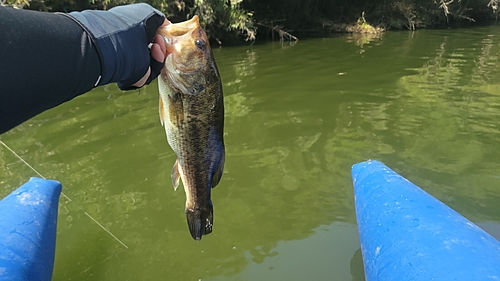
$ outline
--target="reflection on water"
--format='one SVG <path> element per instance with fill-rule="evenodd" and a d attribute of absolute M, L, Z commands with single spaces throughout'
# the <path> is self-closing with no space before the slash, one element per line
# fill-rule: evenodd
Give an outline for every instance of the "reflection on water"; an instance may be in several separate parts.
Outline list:
<path fill-rule="evenodd" d="M 366 45 L 368 49 L 374 46 L 379 45 L 379 43 L 383 37 L 384 33 L 383 32 L 379 32 L 377 33 L 353 33 L 346 36 L 347 42 L 352 42 L 358 46 L 360 47 L 358 51 L 359 54 L 363 54 L 365 52 L 365 48 L 363 47 Z"/>
<path fill-rule="evenodd" d="M 364 280 L 362 258 L 359 250 L 359 237 L 352 234 L 357 232 L 356 227 L 351 224 L 336 222 L 328 226 L 321 226 L 312 230 L 311 235 L 302 240 L 284 241 L 278 242 L 276 247 L 270 250 L 268 254 L 256 255 L 256 253 L 263 252 L 262 247 L 257 247 L 245 253 L 245 257 L 249 262 L 248 266 L 243 270 L 236 279 L 232 276 L 219 276 L 207 279 L 211 281 L 242 280 L 288 280 L 292 281 L 311 280 L 350 280 L 357 281 Z M 351 260 L 337 254 L 340 253 L 353 253 Z"/>
<path fill-rule="evenodd" d="M 293 46 L 282 47 L 279 43 L 214 50 L 225 90 L 227 163 L 222 182 L 213 190 L 214 212 L 214 232 L 199 242 L 192 241 L 185 224 L 183 191 L 171 188 L 170 171 L 175 156 L 168 145 L 159 122 L 157 85 L 153 84 L 140 91 L 121 92 L 114 86 L 102 87 L 47 112 L 0 137 L 46 177 L 61 180 L 64 192 L 74 201 L 60 200 L 57 248 L 54 280 L 271 280 L 286 278 L 292 280 L 363 280 L 361 256 L 356 231 L 350 168 L 353 164 L 370 158 L 382 161 L 474 221 L 484 225 L 496 236 L 500 220 L 499 191 L 500 91 L 500 30 L 496 26 L 484 28 L 388 33 L 376 38 L 344 37 L 304 40 Z M 0 148 L 0 195 L 5 195 L 35 174 L 5 149 Z M 84 210 L 127 245 L 126 249 L 85 215 Z"/>

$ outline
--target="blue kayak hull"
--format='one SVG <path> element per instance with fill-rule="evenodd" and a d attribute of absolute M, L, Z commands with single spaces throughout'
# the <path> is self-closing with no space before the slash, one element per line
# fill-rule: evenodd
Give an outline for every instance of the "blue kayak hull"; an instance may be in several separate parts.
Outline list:
<path fill-rule="evenodd" d="M 378 161 L 369 161 L 356 164 L 352 167 L 355 200 L 355 207 L 366 279 L 368 281 L 392 280 L 396 281 L 409 280 L 453 280 L 457 281 L 500 280 L 500 242 L 452 209 Z"/>
<path fill-rule="evenodd" d="M 62 187 L 59 182 L 32 177 L 29 181 L 0 201 L 0 280 L 5 281 L 9 280 L 22 281 L 47 281 L 51 280 L 53 268 L 55 251 L 57 223 L 58 203 Z"/>

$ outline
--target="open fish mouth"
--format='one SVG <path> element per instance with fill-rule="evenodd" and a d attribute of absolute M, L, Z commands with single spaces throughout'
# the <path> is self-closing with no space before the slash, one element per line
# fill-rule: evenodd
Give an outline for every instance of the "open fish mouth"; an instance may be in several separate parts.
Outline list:
<path fill-rule="evenodd" d="M 195 16 L 189 20 L 177 23 L 172 23 L 159 30 L 160 34 L 164 34 L 162 35 L 167 36 L 170 38 L 173 37 L 182 36 L 200 27 L 199 20 L 198 16 L 196 14 Z M 172 44 L 174 43 L 173 41 Z"/>
<path fill-rule="evenodd" d="M 165 54 L 166 58 L 166 67 L 170 72 L 177 71 L 185 73 L 197 72 L 199 65 L 191 62 L 198 60 L 205 55 L 201 50 L 208 44 L 205 40 L 206 36 L 200 25 L 198 16 L 195 15 L 193 18 L 187 21 L 178 23 L 172 23 L 158 30 L 158 33 L 163 36 L 166 43 L 166 50 Z M 188 52 L 185 50 L 191 50 Z"/>
<path fill-rule="evenodd" d="M 183 41 L 187 41 L 186 38 L 191 37 L 193 32 L 197 30 L 200 26 L 199 20 L 198 16 L 194 15 L 190 20 L 178 23 L 172 23 L 158 30 L 158 33 L 163 36 L 167 45 L 167 55 L 175 51 L 175 50 L 180 51 L 181 47 L 176 48 L 175 45 Z"/>

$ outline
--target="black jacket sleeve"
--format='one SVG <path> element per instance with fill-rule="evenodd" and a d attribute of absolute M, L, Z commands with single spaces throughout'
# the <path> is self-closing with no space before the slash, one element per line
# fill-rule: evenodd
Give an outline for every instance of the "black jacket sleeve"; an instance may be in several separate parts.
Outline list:
<path fill-rule="evenodd" d="M 148 44 L 152 40 L 157 28 L 164 22 L 164 15 L 147 4 L 133 4 L 114 8 L 107 11 L 88 11 L 65 14 L 49 13 L 0 7 L 0 134 L 5 132 L 36 115 L 88 91 L 97 86 L 117 81 L 121 89 L 134 89 L 131 85 L 144 76 L 150 65 L 152 70 L 148 83 L 158 75 L 163 64 L 150 59 Z"/>
<path fill-rule="evenodd" d="M 0 134 L 44 111 L 58 105 L 92 89 L 96 84 L 101 73 L 101 65 L 99 57 L 90 37 L 77 23 L 64 15 L 23 10 L 19 10 L 7 7 L 0 7 Z"/>

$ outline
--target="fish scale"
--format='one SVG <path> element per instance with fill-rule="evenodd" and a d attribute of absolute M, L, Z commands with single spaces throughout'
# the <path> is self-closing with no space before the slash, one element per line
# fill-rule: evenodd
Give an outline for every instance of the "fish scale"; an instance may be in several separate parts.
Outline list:
<path fill-rule="evenodd" d="M 196 240 L 200 240 L 202 236 L 212 232 L 213 222 L 213 207 L 211 197 L 211 191 L 219 182 L 224 168 L 225 156 L 225 148 L 223 140 L 224 111 L 221 79 L 205 32 L 200 26 L 198 17 L 194 16 L 191 20 L 174 24 L 170 24 L 160 29 L 159 33 L 164 37 L 167 47 L 165 65 L 159 77 L 160 104 L 159 109 L 160 119 L 166 131 L 168 143 L 176 154 L 177 158 L 172 169 L 172 183 L 175 190 L 181 179 L 186 193 L 186 203 L 185 212 L 191 237 Z"/>

